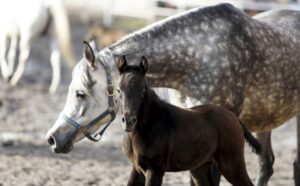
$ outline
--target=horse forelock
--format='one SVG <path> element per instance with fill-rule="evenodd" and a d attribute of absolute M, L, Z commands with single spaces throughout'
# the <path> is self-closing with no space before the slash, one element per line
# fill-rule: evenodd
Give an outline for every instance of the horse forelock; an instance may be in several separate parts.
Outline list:
<path fill-rule="evenodd" d="M 137 66 L 130 66 L 132 67 L 127 67 L 130 69 L 125 69 L 127 70 L 123 73 L 121 73 L 120 86 L 123 89 L 127 89 L 130 84 L 131 84 L 133 79 L 136 78 L 137 74 L 141 72 L 139 72 L 139 67 Z M 139 77 L 140 79 L 140 76 Z"/>

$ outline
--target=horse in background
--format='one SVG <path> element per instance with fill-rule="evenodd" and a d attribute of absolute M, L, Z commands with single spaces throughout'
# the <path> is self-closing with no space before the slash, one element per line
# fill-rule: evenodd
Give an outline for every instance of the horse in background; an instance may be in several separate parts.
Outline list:
<path fill-rule="evenodd" d="M 60 81 L 60 55 L 62 53 L 68 65 L 71 67 L 75 66 L 74 60 L 68 16 L 61 0 L 27 0 L 25 1 L 12 0 L 8 1 L 2 1 L 0 8 L 0 22 L 1 26 L 0 35 L 0 57 L 1 63 L 0 63 L 2 75 L 5 81 L 9 82 L 10 86 L 15 86 L 19 81 L 23 74 L 30 54 L 32 42 L 37 38 L 47 33 L 50 26 L 54 26 L 55 33 L 50 43 L 51 53 L 50 60 L 52 68 L 52 81 L 49 90 L 52 94 L 55 92 Z M 17 52 L 19 49 L 19 54 L 17 57 Z M 16 59 L 18 63 L 15 65 Z"/>

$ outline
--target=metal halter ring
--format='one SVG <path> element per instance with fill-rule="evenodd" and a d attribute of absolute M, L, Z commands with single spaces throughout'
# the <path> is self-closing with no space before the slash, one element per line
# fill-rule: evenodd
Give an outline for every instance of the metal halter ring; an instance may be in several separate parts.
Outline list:
<path fill-rule="evenodd" d="M 106 91 L 107 96 L 114 96 L 115 94 L 115 90 L 114 85 L 110 84 L 112 85 L 107 85 L 107 93 Z"/>

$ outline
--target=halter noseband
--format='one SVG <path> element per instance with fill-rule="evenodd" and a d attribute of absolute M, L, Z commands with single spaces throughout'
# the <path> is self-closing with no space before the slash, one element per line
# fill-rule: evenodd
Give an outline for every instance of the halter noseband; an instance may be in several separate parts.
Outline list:
<path fill-rule="evenodd" d="M 105 131 L 115 118 L 116 116 L 115 109 L 114 111 L 115 106 L 114 99 L 115 91 L 115 87 L 114 87 L 111 73 L 110 69 L 106 62 L 107 60 L 108 59 L 103 59 L 99 60 L 99 58 L 95 58 L 101 65 L 104 69 L 106 74 L 107 86 L 107 93 L 109 107 L 106 110 L 93 120 L 88 123 L 87 125 L 83 126 L 70 117 L 67 116 L 63 113 L 60 114 L 60 118 L 61 118 L 69 124 L 76 128 L 76 131 L 80 129 L 80 128 L 84 128 L 83 134 L 86 137 L 90 140 L 95 142 L 99 141 L 102 137 Z M 110 120 L 99 133 L 91 134 L 87 130 L 89 129 L 95 125 L 100 121 L 109 115 L 111 116 Z M 113 54 L 111 52 L 107 47 L 106 52 L 108 52 L 110 56 L 111 55 Z"/>

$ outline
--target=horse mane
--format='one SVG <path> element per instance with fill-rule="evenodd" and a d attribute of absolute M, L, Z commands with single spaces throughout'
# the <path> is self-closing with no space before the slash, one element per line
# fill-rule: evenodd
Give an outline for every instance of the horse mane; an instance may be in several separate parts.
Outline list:
<path fill-rule="evenodd" d="M 165 38 L 171 37 L 177 32 L 182 29 L 187 28 L 192 25 L 199 25 L 203 21 L 211 21 L 216 18 L 221 17 L 225 15 L 230 16 L 234 13 L 246 15 L 239 10 L 230 4 L 225 3 L 219 5 L 199 8 L 195 8 L 190 10 L 167 18 L 149 25 L 132 33 L 125 36 L 120 40 L 111 46 L 109 48 L 115 56 L 118 56 L 130 54 L 142 52 L 145 48 L 152 45 L 154 40 L 160 41 Z"/>
<path fill-rule="evenodd" d="M 175 106 L 171 104 L 160 98 L 149 84 L 145 78 L 146 84 L 146 90 L 147 102 L 150 102 L 154 104 L 159 108 L 162 109 L 159 111 L 165 110 L 163 111 L 168 111 L 170 107 L 175 107 Z M 164 114 L 166 117 L 166 112 L 162 113 L 159 114 Z M 145 101 L 144 99 L 143 102 Z"/>

